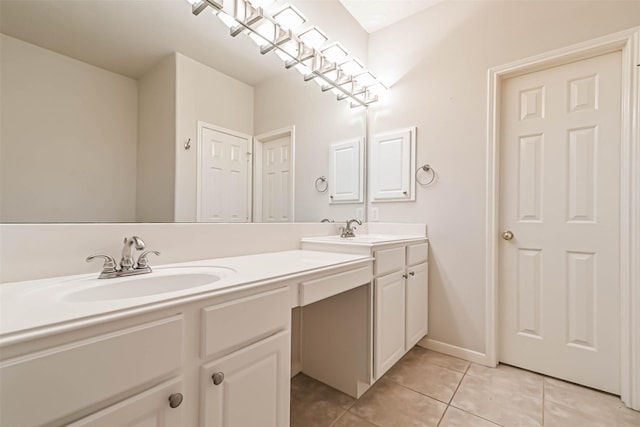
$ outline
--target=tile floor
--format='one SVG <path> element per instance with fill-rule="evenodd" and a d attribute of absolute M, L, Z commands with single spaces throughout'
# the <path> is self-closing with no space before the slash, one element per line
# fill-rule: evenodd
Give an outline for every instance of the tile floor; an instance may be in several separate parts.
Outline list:
<path fill-rule="evenodd" d="M 494 427 L 499 426 L 592 427 L 640 427 L 640 413 L 626 408 L 617 397 L 505 365 L 492 369 L 416 346 L 365 394 L 356 400 L 300 373 L 292 379 L 291 427 Z"/>

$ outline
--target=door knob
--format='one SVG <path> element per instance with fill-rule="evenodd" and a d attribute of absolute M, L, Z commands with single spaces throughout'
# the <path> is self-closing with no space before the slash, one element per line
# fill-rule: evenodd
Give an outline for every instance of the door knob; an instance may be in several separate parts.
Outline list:
<path fill-rule="evenodd" d="M 507 230 L 503 232 L 502 231 L 501 237 L 505 240 L 512 240 L 514 236 L 513 232 L 511 230 Z"/>

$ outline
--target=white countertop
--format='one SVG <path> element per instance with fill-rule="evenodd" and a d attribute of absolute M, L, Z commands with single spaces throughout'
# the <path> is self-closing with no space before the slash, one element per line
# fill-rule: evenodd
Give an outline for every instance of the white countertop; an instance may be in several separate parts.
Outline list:
<path fill-rule="evenodd" d="M 371 261 L 370 256 L 302 250 L 280 252 L 196 261 L 174 264 L 151 266 L 159 272 L 164 268 L 175 267 L 220 267 L 229 270 L 230 274 L 226 275 L 216 282 L 199 287 L 152 295 L 91 301 L 71 301 L 65 297 L 70 291 L 90 286 L 114 284 L 130 278 L 97 279 L 97 273 L 0 284 L 0 346 L 48 333 L 63 331 L 82 320 L 83 325 L 105 321 L 167 306 L 207 298 L 233 290 L 262 285 L 347 266 L 358 266 Z M 150 274 L 132 277 L 153 276 Z"/>
<path fill-rule="evenodd" d="M 395 244 L 407 244 L 426 241 L 428 237 L 417 235 L 387 234 L 364 234 L 353 237 L 342 238 L 338 235 L 310 237 L 302 238 L 301 242 L 315 243 L 332 244 L 350 246 L 361 246 L 372 247 L 380 245 Z"/>

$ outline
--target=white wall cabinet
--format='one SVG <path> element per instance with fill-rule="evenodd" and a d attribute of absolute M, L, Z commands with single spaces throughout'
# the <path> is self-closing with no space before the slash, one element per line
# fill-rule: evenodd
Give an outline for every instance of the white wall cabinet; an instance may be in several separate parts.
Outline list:
<path fill-rule="evenodd" d="M 413 173 L 416 168 L 416 127 L 375 135 L 371 138 L 369 173 L 369 193 L 371 197 L 371 202 L 411 201 L 415 200 L 415 181 Z"/>
<path fill-rule="evenodd" d="M 363 203 L 363 185 L 364 177 L 362 140 L 358 139 L 352 141 L 329 145 L 329 177 L 328 182 L 330 203 Z"/>

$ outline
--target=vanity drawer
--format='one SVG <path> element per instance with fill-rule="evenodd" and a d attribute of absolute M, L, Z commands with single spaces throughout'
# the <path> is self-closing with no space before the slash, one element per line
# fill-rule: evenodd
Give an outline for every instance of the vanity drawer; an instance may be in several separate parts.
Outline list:
<path fill-rule="evenodd" d="M 0 366 L 0 381 L 2 398 L 0 412 L 0 426 L 40 426 L 71 415 L 93 405 L 121 396 L 134 387 L 146 384 L 179 368 L 182 364 L 183 317 L 180 315 L 80 341 L 2 362 Z M 37 401 L 37 408 L 32 406 Z"/>
<path fill-rule="evenodd" d="M 419 244 L 407 246 L 407 251 L 406 255 L 407 259 L 407 265 L 413 265 L 421 263 L 427 261 L 428 255 L 428 243 L 422 243 L 424 244 Z"/>
<path fill-rule="evenodd" d="M 370 282 L 372 279 L 371 266 L 356 269 L 332 275 L 318 279 L 301 283 L 300 290 L 300 305 L 304 306 L 360 286 Z"/>
<path fill-rule="evenodd" d="M 288 328 L 291 314 L 289 288 L 283 287 L 277 289 L 202 309 L 202 334 L 201 355 L 202 359 L 214 356 L 218 356 L 238 349 L 273 334 L 278 331 Z"/>
<path fill-rule="evenodd" d="M 396 248 L 379 250 L 374 253 L 375 258 L 374 267 L 374 275 L 378 276 L 404 268 L 405 260 L 405 246 Z"/>

